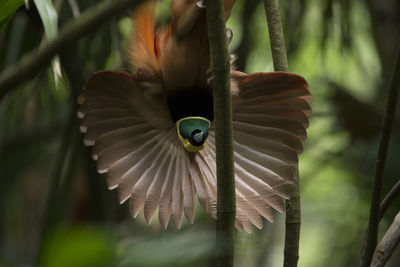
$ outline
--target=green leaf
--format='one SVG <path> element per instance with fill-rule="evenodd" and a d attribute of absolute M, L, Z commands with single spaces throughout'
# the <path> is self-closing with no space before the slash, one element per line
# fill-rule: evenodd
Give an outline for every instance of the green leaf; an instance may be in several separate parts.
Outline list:
<path fill-rule="evenodd" d="M 0 11 L 0 33 L 4 29 L 7 24 L 12 17 L 15 12 L 19 7 L 23 5 L 24 1 L 25 0 L 2 0 Z"/>
<path fill-rule="evenodd" d="M 57 37 L 58 33 L 58 16 L 54 6 L 51 0 L 33 0 L 37 8 L 43 24 L 45 31 L 46 36 L 48 40 L 53 40 Z M 58 82 L 61 77 L 61 72 L 60 61 L 58 55 L 52 61 L 52 67 L 57 88 L 58 86 Z"/>
<path fill-rule="evenodd" d="M 58 16 L 54 6 L 51 0 L 34 0 L 34 2 L 38 10 L 38 12 L 42 20 L 45 31 L 46 36 L 48 40 L 52 40 L 55 39 L 58 33 Z"/>

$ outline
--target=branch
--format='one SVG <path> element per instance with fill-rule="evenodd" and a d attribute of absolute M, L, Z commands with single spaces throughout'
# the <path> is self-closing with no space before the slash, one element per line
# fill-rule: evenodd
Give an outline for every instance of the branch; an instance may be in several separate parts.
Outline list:
<path fill-rule="evenodd" d="M 400 191 L 400 179 L 393 187 L 390 191 L 385 197 L 383 201 L 381 202 L 379 210 L 380 210 L 380 212 L 379 219 L 381 220 L 384 215 L 391 204 L 398 195 L 399 195 Z"/>
<path fill-rule="evenodd" d="M 235 185 L 233 163 L 232 115 L 231 110 L 230 75 L 230 65 L 226 32 L 225 19 L 223 1 L 206 1 L 206 9 L 211 65 L 212 71 L 215 76 L 213 81 L 214 113 L 216 148 L 217 180 L 217 213 L 216 266 L 233 266 L 234 244 L 234 223 L 236 210 L 235 193 Z"/>
<path fill-rule="evenodd" d="M 370 266 L 371 261 L 377 242 L 378 231 L 380 214 L 379 207 L 381 199 L 381 191 L 383 180 L 383 176 L 391 133 L 395 116 L 396 105 L 400 83 L 400 46 L 397 55 L 394 69 L 391 84 L 389 90 L 388 99 L 384 117 L 382 127 L 382 133 L 380 139 L 374 176 L 374 180 L 372 189 L 371 198 L 370 214 L 368 228 L 368 233 L 366 239 L 366 247 L 361 260 L 361 267 L 366 267 Z"/>
<path fill-rule="evenodd" d="M 10 91 L 26 80 L 32 78 L 41 68 L 49 63 L 53 57 L 87 34 L 98 27 L 101 24 L 119 13 L 124 11 L 128 8 L 134 8 L 140 4 L 144 0 L 108 0 L 100 3 L 82 14 L 79 19 L 73 20 L 66 25 L 59 34 L 58 38 L 39 49 L 39 51 L 35 51 L 25 56 L 17 63 L 3 71 L 0 77 L 0 100 Z"/>
<path fill-rule="evenodd" d="M 299 257 L 299 243 L 301 219 L 300 201 L 299 180 L 299 174 L 298 165 L 294 169 L 294 182 L 292 185 L 292 194 L 291 199 L 286 201 L 286 217 L 285 222 L 286 226 L 285 231 L 284 264 L 284 267 L 296 267 Z M 279 4 L 277 0 L 265 0 L 264 2 L 266 15 L 267 19 L 274 67 L 274 71 L 288 71 L 288 65 L 283 32 L 281 20 Z"/>
<path fill-rule="evenodd" d="M 383 267 L 387 262 L 390 258 L 395 249 L 398 245 L 400 241 L 400 211 L 396 216 L 392 224 L 378 245 L 373 256 L 371 267 Z"/>
<path fill-rule="evenodd" d="M 264 0 L 264 3 L 267 20 L 270 39 L 272 56 L 273 57 L 274 71 L 283 71 L 288 72 L 288 65 L 285 45 L 283 32 L 281 18 L 280 13 L 280 9 L 278 0 Z"/>

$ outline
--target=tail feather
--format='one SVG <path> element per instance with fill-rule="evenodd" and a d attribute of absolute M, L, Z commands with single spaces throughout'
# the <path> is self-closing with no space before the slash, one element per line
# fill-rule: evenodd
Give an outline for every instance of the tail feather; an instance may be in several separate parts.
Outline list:
<path fill-rule="evenodd" d="M 129 62 L 133 72 L 135 72 L 139 69 L 149 72 L 155 75 L 159 74 L 160 69 L 156 53 L 157 45 L 155 41 L 156 30 L 155 27 L 155 13 L 156 1 L 150 1 L 143 4 L 138 8 L 136 10 L 133 15 L 134 27 L 134 32 L 131 39 L 129 47 Z"/>

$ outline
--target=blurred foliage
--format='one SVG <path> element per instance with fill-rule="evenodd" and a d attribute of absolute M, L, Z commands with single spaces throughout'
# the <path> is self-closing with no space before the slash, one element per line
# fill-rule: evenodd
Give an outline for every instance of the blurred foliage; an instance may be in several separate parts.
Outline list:
<path fill-rule="evenodd" d="M 0 11 L 0 32 L 2 31 L 12 17 L 15 11 L 22 5 L 24 1 L 22 0 L 3 0 L 2 5 L 2 7 Z"/>
<path fill-rule="evenodd" d="M 83 147 L 75 116 L 76 98 L 84 82 L 93 72 L 103 69 L 127 70 L 126 48 L 131 28 L 130 10 L 95 29 L 88 35 L 60 54 L 63 77 L 56 88 L 51 66 L 44 66 L 34 79 L 27 81 L 0 101 L 0 266 L 33 266 L 39 263 L 43 266 L 206 266 L 212 256 L 214 221 L 198 207 L 194 226 L 185 222 L 181 230 L 161 229 L 156 219 L 148 227 L 141 215 L 133 220 L 129 215 L 129 207 L 117 205 L 116 193 L 107 191 L 103 175 L 97 174 L 88 149 Z M 290 70 L 308 79 L 314 97 L 312 117 L 304 154 L 300 158 L 302 206 L 302 222 L 299 267 L 327 266 L 332 267 L 357 266 L 369 210 L 370 191 L 382 115 L 387 93 L 387 86 L 400 33 L 400 3 L 395 0 L 303 0 L 297 1 L 281 0 Z M 238 1 L 227 25 L 235 32 L 230 51 L 238 55 L 237 68 L 246 72 L 269 71 L 273 70 L 265 17 L 262 2 L 258 0 Z M 0 10 L 0 30 L 11 19 L 0 35 L 0 72 L 40 46 L 45 32 L 39 13 L 32 1 L 28 11 L 22 6 L 12 15 L 24 1 L 3 1 Z M 253 234 L 238 233 L 235 260 L 237 266 L 281 266 L 283 251 L 284 227 L 284 215 L 278 215 L 275 224 L 266 222 L 264 230 L 255 230 Z M 387 193 L 400 177 L 400 117 L 397 116 L 388 157 L 383 193 Z M 54 0 L 60 28 L 77 14 L 97 4 L 96 0 Z M 381 222 L 381 234 L 387 229 L 400 205 L 398 198 Z M 400 254 L 398 250 L 387 266 L 400 266 Z M 162 21 L 168 20 L 168 1 L 163 1 Z M 16 6 L 7 5 L 19 2 Z"/>
<path fill-rule="evenodd" d="M 115 259 L 115 241 L 110 237 L 110 233 L 104 233 L 103 231 L 94 229 L 92 228 L 77 227 L 73 228 L 69 228 L 61 229 L 52 233 L 43 244 L 43 260 L 39 262 L 41 266 L 45 267 L 60 266 L 93 267 L 112 266 Z"/>

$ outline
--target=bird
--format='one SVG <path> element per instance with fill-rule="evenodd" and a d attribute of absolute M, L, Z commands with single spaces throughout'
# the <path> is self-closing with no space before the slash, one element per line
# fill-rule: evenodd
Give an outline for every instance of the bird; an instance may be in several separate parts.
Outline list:
<path fill-rule="evenodd" d="M 92 146 L 92 158 L 97 161 L 97 172 L 107 174 L 107 185 L 110 190 L 117 189 L 118 199 L 121 204 L 129 200 L 131 214 L 135 218 L 142 209 L 145 221 L 150 224 L 157 212 L 161 226 L 167 229 L 170 219 L 178 230 L 182 226 L 183 215 L 193 225 L 195 214 L 196 198 L 205 212 L 216 218 L 217 189 L 213 94 L 213 75 L 210 69 L 210 58 L 205 7 L 201 1 L 183 0 L 172 0 L 170 10 L 170 23 L 161 26 L 156 23 L 155 9 L 157 3 L 153 1 L 142 4 L 133 13 L 134 29 L 128 48 L 129 72 L 108 70 L 96 72 L 87 80 L 77 101 L 79 105 L 80 130 L 83 134 L 84 145 Z M 285 212 L 285 199 L 290 199 L 290 188 L 294 178 L 294 169 L 298 163 L 298 156 L 302 151 L 311 112 L 310 102 L 312 98 L 307 81 L 299 75 L 286 72 L 261 72 L 248 74 L 230 69 L 231 88 L 236 207 L 235 227 L 241 231 L 252 232 L 254 228 L 262 229 L 265 219 L 274 222 L 275 211 Z M 229 18 L 235 0 L 224 0 L 225 20 Z"/>

